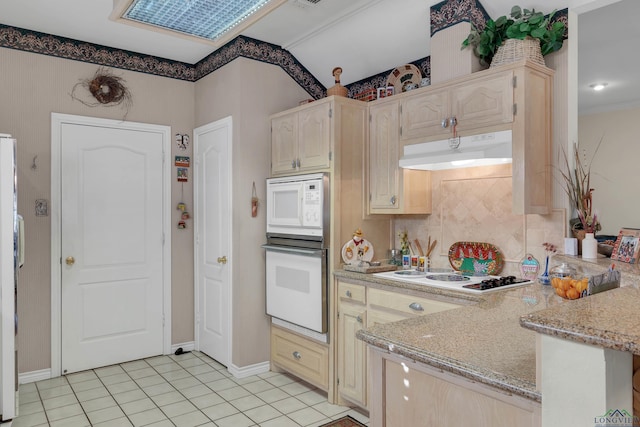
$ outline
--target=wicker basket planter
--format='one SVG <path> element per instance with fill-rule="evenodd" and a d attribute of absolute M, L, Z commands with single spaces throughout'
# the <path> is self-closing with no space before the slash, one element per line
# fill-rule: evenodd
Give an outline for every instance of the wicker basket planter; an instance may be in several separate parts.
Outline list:
<path fill-rule="evenodd" d="M 527 37 L 523 40 L 517 39 L 506 39 L 498 49 L 491 62 L 490 67 L 491 68 L 501 65 L 516 62 L 527 59 L 544 66 L 546 65 L 541 52 L 540 41 L 541 40 Z"/>

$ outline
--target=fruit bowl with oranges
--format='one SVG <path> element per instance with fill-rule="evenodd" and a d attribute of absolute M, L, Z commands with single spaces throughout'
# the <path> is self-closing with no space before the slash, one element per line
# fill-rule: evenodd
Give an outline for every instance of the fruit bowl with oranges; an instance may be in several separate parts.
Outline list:
<path fill-rule="evenodd" d="M 587 295 L 588 293 L 588 284 L 589 280 L 588 277 L 579 278 L 575 278 L 571 276 L 567 276 L 563 277 L 551 277 L 551 284 L 557 295 L 567 299 L 577 299 Z"/>
<path fill-rule="evenodd" d="M 620 272 L 614 269 L 613 265 L 606 271 L 602 273 L 587 274 L 566 263 L 563 263 L 550 270 L 549 275 L 551 284 L 558 296 L 567 299 L 577 299 L 616 288 L 620 287 Z"/>
<path fill-rule="evenodd" d="M 577 272 L 576 268 L 566 263 L 563 263 L 552 268 L 549 273 L 551 285 L 555 290 L 556 294 L 567 299 L 577 299 L 588 294 L 589 278 Z"/>

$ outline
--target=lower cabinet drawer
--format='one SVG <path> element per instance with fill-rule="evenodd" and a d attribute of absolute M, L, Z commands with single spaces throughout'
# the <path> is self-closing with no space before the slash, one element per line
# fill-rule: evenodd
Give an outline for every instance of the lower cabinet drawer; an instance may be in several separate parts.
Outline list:
<path fill-rule="evenodd" d="M 434 313 L 460 307 L 460 305 L 410 295 L 370 288 L 368 292 L 368 300 L 370 305 L 393 310 L 408 314 L 419 315 Z"/>
<path fill-rule="evenodd" d="M 325 345 L 277 327 L 272 326 L 271 331 L 271 362 L 281 368 L 326 391 L 328 390 L 328 346 Z"/>

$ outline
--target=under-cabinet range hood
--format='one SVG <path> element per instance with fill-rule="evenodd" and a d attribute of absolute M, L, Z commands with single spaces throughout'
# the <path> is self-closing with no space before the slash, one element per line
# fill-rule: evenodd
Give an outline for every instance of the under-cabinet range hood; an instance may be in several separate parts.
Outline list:
<path fill-rule="evenodd" d="M 452 138 L 445 140 L 406 145 L 404 149 L 404 154 L 398 163 L 401 168 L 428 170 L 439 170 L 512 163 L 512 134 L 511 130 Z"/>

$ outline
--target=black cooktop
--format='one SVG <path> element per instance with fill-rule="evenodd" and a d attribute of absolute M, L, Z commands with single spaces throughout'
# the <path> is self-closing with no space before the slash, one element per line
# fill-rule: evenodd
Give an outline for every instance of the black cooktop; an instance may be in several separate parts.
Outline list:
<path fill-rule="evenodd" d="M 463 285 L 464 288 L 476 290 L 486 290 L 521 283 L 530 282 L 530 280 L 517 278 L 514 276 L 506 276 L 504 277 L 497 277 L 485 279 L 478 283 Z"/>

